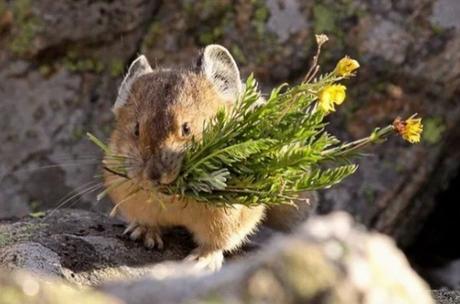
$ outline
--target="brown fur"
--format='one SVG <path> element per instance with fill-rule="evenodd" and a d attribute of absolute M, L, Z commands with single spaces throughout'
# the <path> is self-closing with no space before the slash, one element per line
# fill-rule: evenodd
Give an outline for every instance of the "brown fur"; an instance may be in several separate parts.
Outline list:
<path fill-rule="evenodd" d="M 169 183 L 175 179 L 180 169 L 184 146 L 193 138 L 200 139 L 205 121 L 214 116 L 222 106 L 230 107 L 231 100 L 224 100 L 212 84 L 203 74 L 190 71 L 172 71 L 158 70 L 142 76 L 133 83 L 126 104 L 118 110 L 116 125 L 111 137 L 110 148 L 114 153 L 128 156 L 128 174 L 130 180 L 121 185 L 110 190 L 109 194 L 118 211 L 130 222 L 134 222 L 155 231 L 162 227 L 181 225 L 190 230 L 199 246 L 197 250 L 197 260 L 203 259 L 206 265 L 214 269 L 219 269 L 222 262 L 222 252 L 233 250 L 242 244 L 247 236 L 254 230 L 264 213 L 264 206 L 248 207 L 237 205 L 233 208 L 222 208 L 190 200 L 182 201 L 154 192 L 152 185 L 156 183 Z M 184 137 L 181 131 L 181 126 L 186 122 L 190 124 L 192 134 Z M 105 178 L 107 187 L 119 177 L 106 171 Z M 134 188 L 140 186 L 144 189 L 130 196 Z M 139 137 L 135 136 L 136 123 L 139 123 Z M 105 160 L 110 163 L 110 159 Z"/>

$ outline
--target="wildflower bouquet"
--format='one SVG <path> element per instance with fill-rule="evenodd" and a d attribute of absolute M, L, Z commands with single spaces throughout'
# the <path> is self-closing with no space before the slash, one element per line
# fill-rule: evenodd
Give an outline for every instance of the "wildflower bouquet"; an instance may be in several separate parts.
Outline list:
<path fill-rule="evenodd" d="M 335 111 L 335 107 L 343 103 L 346 96 L 346 87 L 339 82 L 353 76 L 360 64 L 347 56 L 340 60 L 333 71 L 319 76 L 318 59 L 322 45 L 328 40 L 324 35 L 317 35 L 318 48 L 311 67 L 302 82 L 294 86 L 282 85 L 274 89 L 264 103 L 260 104 L 260 96 L 255 79 L 251 76 L 247 79 L 244 93 L 231 112 L 220 111 L 204 130 L 202 140 L 192 142 L 185 155 L 181 171 L 175 182 L 169 185 L 159 187 L 157 190 L 172 197 L 185 197 L 219 206 L 227 206 L 233 204 L 253 205 L 290 203 L 298 198 L 302 192 L 328 188 L 338 183 L 356 171 L 357 167 L 350 159 L 365 146 L 382 141 L 394 132 L 399 133 L 403 138 L 412 143 L 419 142 L 422 129 L 421 119 L 413 116 L 406 120 L 396 119 L 394 123 L 383 128 L 376 128 L 368 137 L 347 143 L 342 143 L 325 129 L 326 119 L 330 113 Z"/>

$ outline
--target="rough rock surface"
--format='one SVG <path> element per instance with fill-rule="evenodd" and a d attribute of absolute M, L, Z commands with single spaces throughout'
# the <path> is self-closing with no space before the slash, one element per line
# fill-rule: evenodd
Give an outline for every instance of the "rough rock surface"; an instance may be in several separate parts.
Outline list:
<path fill-rule="evenodd" d="M 137 50 L 146 26 L 158 6 L 158 1 L 137 0 L 126 3 L 122 1 L 91 1 L 87 2 L 63 1 L 32 1 L 28 0 L 8 1 L 0 0 L 0 72 L 1 130 L 0 139 L 3 144 L 0 148 L 0 218 L 26 215 L 30 211 L 47 209 L 54 206 L 70 191 L 92 180 L 100 157 L 98 150 L 84 139 L 86 131 L 95 130 L 97 134 L 106 133 L 112 117 L 110 109 L 119 80 L 118 76 L 123 73 L 125 63 Z M 78 206 L 89 208 L 88 203 L 83 200 Z"/>
<path fill-rule="evenodd" d="M 329 216 L 314 218 L 299 227 L 295 234 L 284 236 L 276 236 L 244 259 L 237 258 L 227 263 L 220 272 L 210 274 L 197 270 L 193 264 L 161 262 L 181 258 L 192 246 L 186 234 L 171 230 L 166 239 L 168 245 L 162 254 L 154 250 L 147 250 L 135 243 L 120 236 L 122 228 L 119 222 L 85 211 L 64 210 L 41 218 L 30 218 L 14 223 L 3 223 L 0 231 L 3 244 L 0 249 L 0 265 L 9 270 L 26 270 L 36 275 L 27 279 L 17 279 L 18 274 L 1 278 L 9 283 L 0 287 L 1 294 L 13 285 L 19 285 L 19 294 L 32 291 L 36 294 L 43 291 L 40 276 L 53 275 L 78 284 L 97 286 L 97 290 L 117 299 L 122 303 L 200 303 L 204 302 L 241 303 L 253 302 L 276 303 L 378 303 L 433 303 L 427 286 L 410 267 L 404 256 L 387 236 L 369 233 L 354 225 L 350 217 L 344 213 L 336 213 Z"/>
<path fill-rule="evenodd" d="M 459 291 L 451 290 L 444 288 L 443 289 L 435 290 L 432 292 L 434 297 L 436 301 L 436 303 L 443 304 L 455 304 L 460 303 L 460 293 Z"/>
<path fill-rule="evenodd" d="M 1 265 L 11 270 L 16 269 L 24 269 L 34 272 L 41 272 L 62 277 L 71 282 L 83 285 L 93 285 L 110 278 L 136 276 L 145 273 L 148 269 L 148 265 L 167 260 L 175 260 L 183 258 L 194 245 L 186 233 L 167 233 L 164 240 L 168 245 L 163 252 L 145 250 L 141 243 L 137 243 L 122 235 L 125 225 L 120 221 L 86 211 L 71 209 L 62 209 L 55 212 L 49 213 L 43 217 L 30 218 L 12 223 L 5 222 L 0 225 L 0 255 Z"/>

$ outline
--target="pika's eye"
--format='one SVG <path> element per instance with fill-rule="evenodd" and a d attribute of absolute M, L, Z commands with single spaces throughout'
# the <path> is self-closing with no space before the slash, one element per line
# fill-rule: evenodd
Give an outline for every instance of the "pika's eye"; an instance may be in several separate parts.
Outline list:
<path fill-rule="evenodd" d="M 139 137 L 139 123 L 136 123 L 134 130 L 134 135 L 135 137 Z"/>
<path fill-rule="evenodd" d="M 188 137 L 191 133 L 191 127 L 189 123 L 187 122 L 183 124 L 182 123 L 181 131 L 181 135 L 184 137 Z"/>

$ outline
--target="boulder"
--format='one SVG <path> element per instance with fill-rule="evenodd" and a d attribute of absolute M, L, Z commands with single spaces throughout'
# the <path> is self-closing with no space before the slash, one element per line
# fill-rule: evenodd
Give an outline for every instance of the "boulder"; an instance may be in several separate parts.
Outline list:
<path fill-rule="evenodd" d="M 193 247 L 190 236 L 181 230 L 173 229 L 165 234 L 166 247 L 164 251 L 150 250 L 122 236 L 123 225 L 119 221 L 86 211 L 63 209 L 37 218 L 26 218 L 14 223 L 5 222 L 0 225 L 0 266 L 14 274 L 1 277 L 9 282 L 0 288 L 4 290 L 15 284 L 19 297 L 32 289 L 36 293 L 41 292 L 42 281 L 51 276 L 54 281 L 58 278 L 66 284 L 90 286 L 92 290 L 109 295 L 94 303 L 109 303 L 114 298 L 121 303 L 199 303 L 213 301 L 228 303 L 262 302 L 267 303 L 382 303 L 433 303 L 428 287 L 411 268 L 405 257 L 396 247 L 393 241 L 384 235 L 366 232 L 362 226 L 357 226 L 347 214 L 339 212 L 323 217 L 315 217 L 303 224 L 291 235 L 272 235 L 259 244 L 258 248 L 250 253 L 245 249 L 230 257 L 220 272 L 208 273 L 195 267 L 194 263 L 173 262 L 185 256 Z M 27 271 L 27 276 L 17 280 L 18 272 Z"/>

